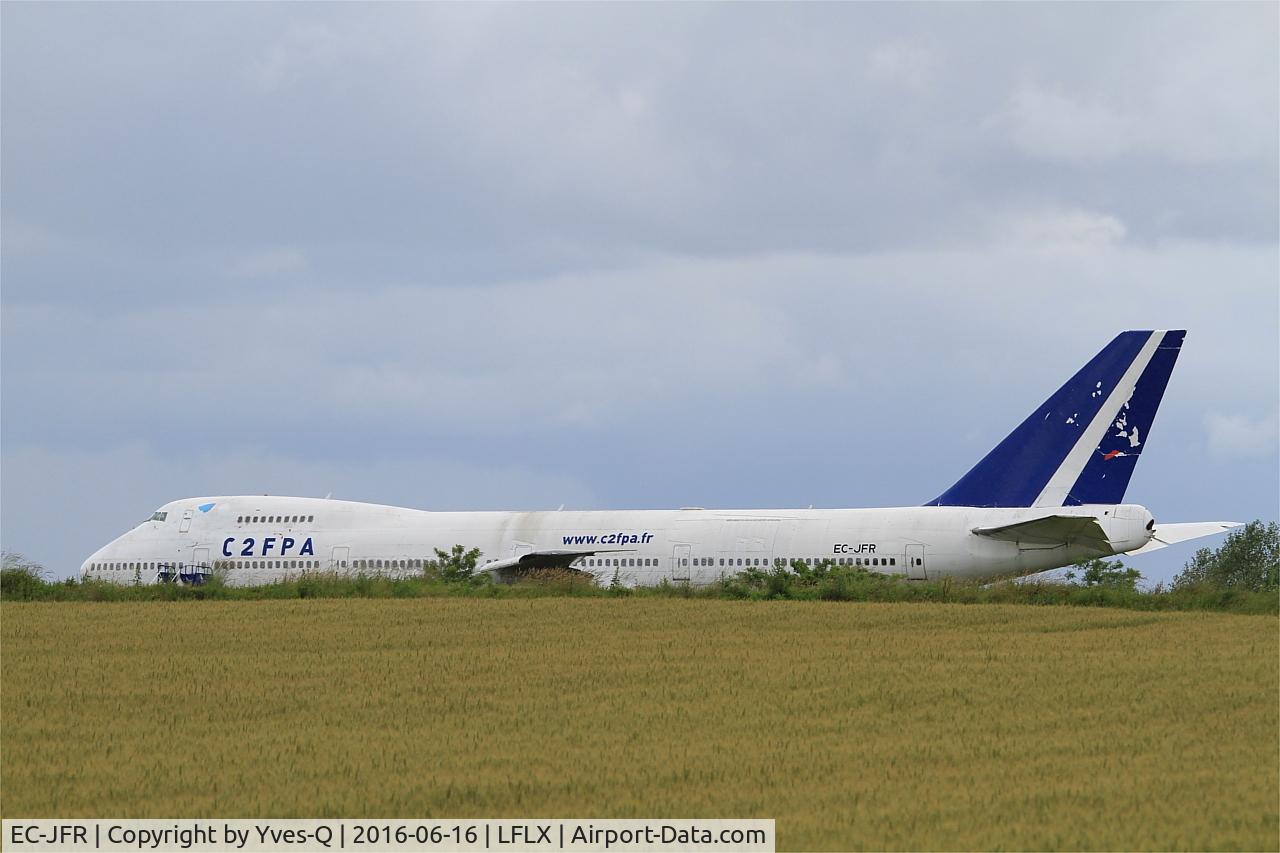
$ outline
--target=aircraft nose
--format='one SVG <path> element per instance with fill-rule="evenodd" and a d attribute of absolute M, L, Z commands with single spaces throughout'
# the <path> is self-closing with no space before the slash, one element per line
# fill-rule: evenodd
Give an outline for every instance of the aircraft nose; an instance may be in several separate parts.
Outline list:
<path fill-rule="evenodd" d="M 106 549 L 105 547 L 99 549 L 91 554 L 82 564 L 80 570 L 80 578 L 83 579 L 88 576 L 92 568 L 95 564 L 99 563 L 104 559 L 103 555 Z"/>

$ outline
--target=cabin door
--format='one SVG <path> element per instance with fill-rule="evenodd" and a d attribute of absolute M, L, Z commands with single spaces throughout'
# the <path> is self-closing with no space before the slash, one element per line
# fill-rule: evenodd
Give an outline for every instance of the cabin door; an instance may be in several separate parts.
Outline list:
<path fill-rule="evenodd" d="M 193 511 L 189 509 L 184 511 L 180 524 L 179 531 L 181 533 L 187 533 L 190 529 L 193 516 Z"/>
<path fill-rule="evenodd" d="M 906 577 L 910 580 L 927 580 L 923 545 L 907 545 L 905 553 L 906 569 Z"/>
<path fill-rule="evenodd" d="M 202 567 L 207 569 L 212 568 L 210 561 L 210 551 L 208 547 L 202 548 L 194 548 L 192 556 L 192 566 L 198 568 Z"/>
<path fill-rule="evenodd" d="M 690 581 L 691 545 L 676 545 L 673 547 L 672 570 L 672 581 Z"/>
<path fill-rule="evenodd" d="M 346 572 L 348 567 L 350 547 L 346 546 L 336 546 L 332 548 L 331 570 L 335 572 Z"/>

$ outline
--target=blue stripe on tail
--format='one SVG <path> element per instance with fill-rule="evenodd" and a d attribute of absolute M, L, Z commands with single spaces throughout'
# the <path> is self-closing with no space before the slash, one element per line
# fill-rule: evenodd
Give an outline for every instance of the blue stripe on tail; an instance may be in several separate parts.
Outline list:
<path fill-rule="evenodd" d="M 1103 504 L 1117 504 L 1123 502 L 1125 492 L 1139 457 L 1149 438 L 1152 424 L 1181 348 L 1186 331 L 1176 330 L 1165 333 L 1155 354 L 1137 382 L 1133 395 L 1118 412 L 1067 497 L 1064 505 Z"/>
<path fill-rule="evenodd" d="M 945 493 L 927 504 L 932 506 L 1031 507 L 1152 335 L 1152 331 L 1127 331 L 1120 334 Z M 1159 369 L 1146 384 L 1152 392 L 1160 385 L 1153 402 L 1137 399 L 1143 391 L 1136 392 L 1130 403 L 1131 419 L 1148 429 L 1173 363 L 1169 360 L 1161 381 L 1155 382 Z M 1078 484 L 1082 486 L 1082 494 L 1115 494 L 1114 483 L 1102 489 L 1092 487 L 1099 479 L 1087 474 L 1088 464 Z M 1120 497 L 1129 478 L 1126 474 L 1119 486 Z M 1135 408 L 1150 406 L 1139 416 Z M 1143 380 L 1153 370 L 1154 366 L 1143 373 Z M 1165 336 L 1176 335 L 1180 343 L 1182 331 Z M 1107 481 L 1116 477 L 1108 472 Z"/>

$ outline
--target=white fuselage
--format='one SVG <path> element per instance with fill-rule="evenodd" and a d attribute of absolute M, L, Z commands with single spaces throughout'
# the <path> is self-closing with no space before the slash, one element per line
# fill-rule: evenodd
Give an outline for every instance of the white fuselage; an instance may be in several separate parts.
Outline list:
<path fill-rule="evenodd" d="M 435 512 L 335 500 L 265 496 L 191 498 L 166 504 L 155 516 L 97 551 L 82 565 L 82 577 L 127 583 L 155 581 L 162 571 L 199 566 L 217 569 L 230 584 L 260 584 L 298 576 L 304 572 L 404 576 L 420 571 L 423 562 L 456 545 L 480 549 L 479 568 L 530 552 L 597 551 L 575 559 L 572 566 L 607 582 L 615 577 L 629 585 L 648 585 L 667 580 L 700 584 L 752 567 L 769 567 L 779 560 L 831 561 L 918 579 L 946 576 L 980 579 L 1031 574 L 1089 558 L 1136 550 L 1151 541 L 1150 513 L 1136 505 L 993 509 L 945 506 L 872 509 L 800 510 L 666 510 L 514 512 Z M 1092 543 L 1047 545 L 997 540 L 973 534 L 974 528 L 1011 524 L 1052 514 L 1095 516 L 1107 535 L 1107 551 Z"/>

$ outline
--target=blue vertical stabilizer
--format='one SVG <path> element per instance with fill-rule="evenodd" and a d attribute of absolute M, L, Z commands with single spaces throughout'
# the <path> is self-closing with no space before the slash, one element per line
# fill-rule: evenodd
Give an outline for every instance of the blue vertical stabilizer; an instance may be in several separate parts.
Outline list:
<path fill-rule="evenodd" d="M 927 504 L 941 506 L 1018 507 L 1121 503 L 1137 459 L 1143 448 L 1182 343 L 1185 331 L 1123 331 L 944 494 Z"/>

